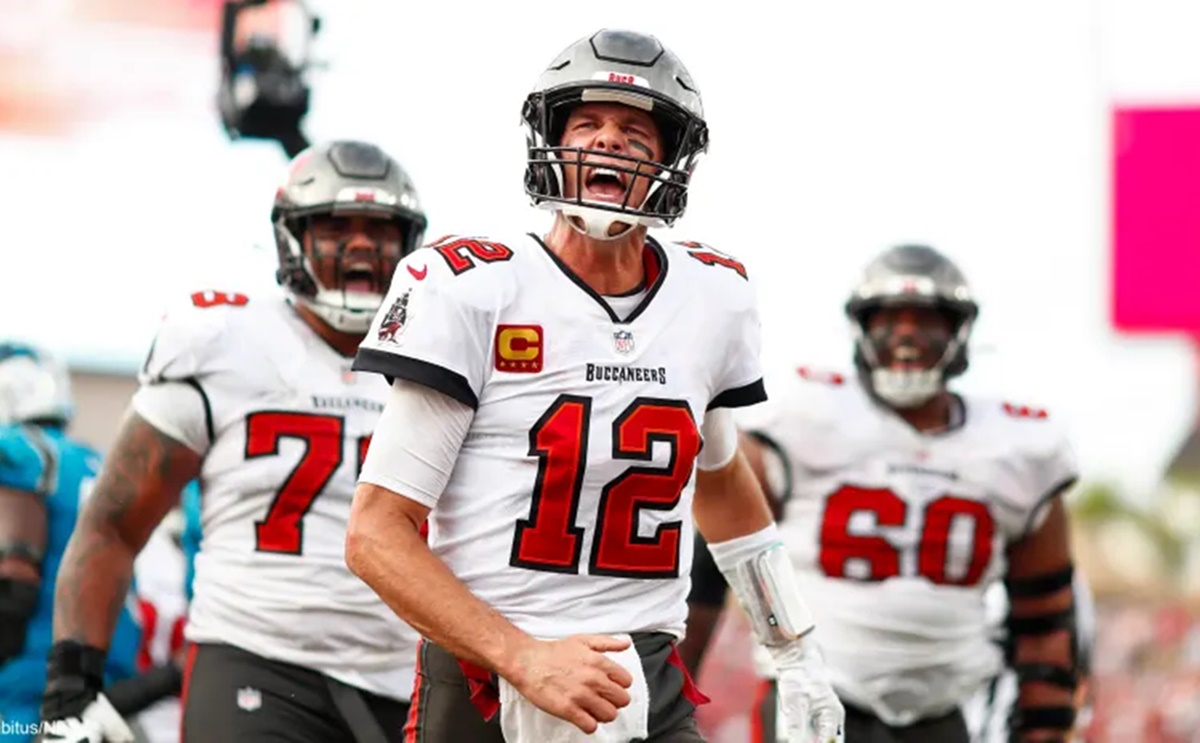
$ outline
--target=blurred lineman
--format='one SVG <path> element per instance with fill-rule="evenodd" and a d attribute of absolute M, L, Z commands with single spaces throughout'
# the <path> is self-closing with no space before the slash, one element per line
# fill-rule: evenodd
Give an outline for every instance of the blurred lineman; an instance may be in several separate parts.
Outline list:
<path fill-rule="evenodd" d="M 68 550 L 57 590 L 50 682 L 42 712 L 47 721 L 77 718 L 102 699 L 93 669 L 104 659 L 113 627 L 115 599 L 125 592 L 136 557 L 190 480 L 201 482 L 203 534 L 186 632 L 189 645 L 185 685 L 183 737 L 191 743 L 273 739 L 292 741 L 371 741 L 395 738 L 403 726 L 413 683 L 417 635 L 344 565 L 345 532 L 356 478 L 390 387 L 379 377 L 351 372 L 352 358 L 386 292 L 398 262 L 419 244 L 426 223 L 410 179 L 398 163 L 374 145 L 344 140 L 309 148 L 292 160 L 270 214 L 276 235 L 281 293 L 251 296 L 233 291 L 198 291 L 166 315 L 141 373 L 141 383 Z M 112 740 L 126 733 L 116 722 L 103 735 Z"/>
<path fill-rule="evenodd" d="M 847 741 L 966 743 L 970 737 L 960 707 L 1006 663 L 986 612 L 985 591 L 1003 579 L 1012 605 L 1009 622 L 1013 662 L 1021 685 L 1014 726 L 1021 741 L 1059 740 L 1072 725 L 1076 667 L 1072 562 L 1062 495 L 1077 479 L 1075 460 L 1062 431 L 1044 410 L 951 392 L 946 383 L 967 369 L 969 335 L 979 309 L 961 272 L 950 260 L 928 246 L 905 245 L 884 252 L 869 264 L 844 308 L 855 330 L 857 377 L 802 368 L 771 402 L 747 412 L 745 447 L 767 490 L 783 509 L 782 531 L 806 594 L 813 597 L 818 639 L 829 664 L 832 681 L 847 710 Z M 763 663 L 757 740 L 777 740 L 775 685 L 769 663 Z M 695 575 L 692 601 L 694 614 L 711 619 L 721 597 L 720 574 Z M 704 623 L 696 622 L 693 652 L 703 646 Z"/>

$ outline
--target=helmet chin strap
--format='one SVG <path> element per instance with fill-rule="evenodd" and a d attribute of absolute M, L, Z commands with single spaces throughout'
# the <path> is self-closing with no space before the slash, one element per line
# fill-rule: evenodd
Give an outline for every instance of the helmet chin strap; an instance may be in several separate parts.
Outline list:
<path fill-rule="evenodd" d="M 574 204 L 555 204 L 569 225 L 578 232 L 590 238 L 601 241 L 614 241 L 623 237 L 639 225 L 640 220 L 632 215 L 615 212 Z M 611 233 L 612 225 L 625 225 L 624 229 Z"/>
<path fill-rule="evenodd" d="M 929 370 L 894 370 L 883 368 L 876 368 L 871 370 L 871 386 L 876 395 L 890 406 L 900 409 L 907 409 L 917 407 L 931 399 L 942 389 L 943 381 L 942 368 L 939 366 Z"/>
<path fill-rule="evenodd" d="M 331 292 L 327 290 L 319 290 L 316 296 L 311 298 L 290 292 L 293 301 L 307 308 L 333 329 L 340 332 L 350 334 L 362 334 L 367 332 L 383 299 L 380 295 L 366 295 L 359 293 L 346 293 L 348 298 L 354 298 L 354 302 L 348 302 L 349 306 L 320 300 L 331 295 L 341 296 L 343 292 Z"/>
<path fill-rule="evenodd" d="M 875 395 L 890 406 L 897 409 L 910 409 L 920 406 L 934 397 L 945 388 L 945 370 L 957 353 L 960 345 L 959 339 L 955 338 L 948 343 L 941 357 L 931 368 L 919 370 L 895 370 L 879 366 L 879 360 L 873 344 L 862 331 L 861 325 L 858 330 L 860 351 L 870 367 L 870 385 Z"/>

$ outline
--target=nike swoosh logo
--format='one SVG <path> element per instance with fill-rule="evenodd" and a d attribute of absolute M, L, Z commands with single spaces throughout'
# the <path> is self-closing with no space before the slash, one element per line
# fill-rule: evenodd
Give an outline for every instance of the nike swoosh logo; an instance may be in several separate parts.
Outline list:
<path fill-rule="evenodd" d="M 410 265 L 406 266 L 409 273 L 418 281 L 423 280 L 427 274 L 427 266 L 423 266 L 420 270 L 415 269 Z"/>

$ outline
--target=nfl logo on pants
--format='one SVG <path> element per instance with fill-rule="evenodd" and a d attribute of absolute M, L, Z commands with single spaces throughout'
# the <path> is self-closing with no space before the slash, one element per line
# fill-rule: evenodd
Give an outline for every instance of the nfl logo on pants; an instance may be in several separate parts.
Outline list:
<path fill-rule="evenodd" d="M 629 354 L 634 348 L 634 341 L 632 333 L 626 330 L 618 330 L 613 333 L 615 351 L 621 354 Z"/>
<path fill-rule="evenodd" d="M 237 706 L 241 709 L 247 711 L 254 711 L 260 708 L 262 704 L 261 692 L 257 689 L 249 687 L 245 687 L 237 689 Z"/>

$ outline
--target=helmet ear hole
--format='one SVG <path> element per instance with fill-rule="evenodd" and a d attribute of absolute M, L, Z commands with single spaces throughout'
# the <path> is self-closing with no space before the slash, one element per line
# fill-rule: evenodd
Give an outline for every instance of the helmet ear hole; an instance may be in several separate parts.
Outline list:
<path fill-rule="evenodd" d="M 955 330 L 956 335 L 955 340 L 957 347 L 945 370 L 945 378 L 949 379 L 963 374 L 969 369 L 969 353 L 968 344 L 973 322 L 972 317 L 961 317 Z"/>
<path fill-rule="evenodd" d="M 543 159 L 531 160 L 525 172 L 525 187 L 527 192 L 531 192 L 558 195 L 558 188 L 553 182 L 553 176 L 550 161 Z"/>
<path fill-rule="evenodd" d="M 317 291 L 316 283 L 305 268 L 302 244 L 302 232 L 300 228 L 300 220 L 296 218 L 281 218 L 276 221 L 275 228 L 278 260 L 279 264 L 275 274 L 277 283 L 297 295 L 310 298 L 316 295 Z"/>
<path fill-rule="evenodd" d="M 287 269 L 280 269 L 286 271 L 285 284 L 290 287 L 299 294 L 305 296 L 315 296 L 318 290 L 315 282 L 308 272 L 301 266 L 294 266 Z"/>
<path fill-rule="evenodd" d="M 398 220 L 403 242 L 401 256 L 402 259 L 421 247 L 424 235 L 425 225 L 424 223 L 411 220 Z"/>
<path fill-rule="evenodd" d="M 674 212 L 681 213 L 685 210 L 687 202 L 687 193 L 686 186 L 673 181 L 669 181 L 661 184 L 651 192 L 644 206 L 645 210 L 652 212 L 670 213 Z"/>

